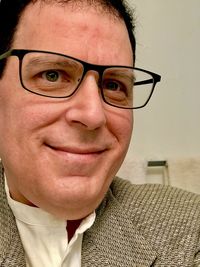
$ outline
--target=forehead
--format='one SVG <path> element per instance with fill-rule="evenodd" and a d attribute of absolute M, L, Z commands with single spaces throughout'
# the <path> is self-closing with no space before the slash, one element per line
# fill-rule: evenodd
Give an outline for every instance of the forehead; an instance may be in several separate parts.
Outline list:
<path fill-rule="evenodd" d="M 13 47 L 17 48 L 45 50 L 63 53 L 97 64 L 109 64 L 132 65 L 132 50 L 127 30 L 124 21 L 115 15 L 107 12 L 103 13 L 98 9 L 92 6 L 82 6 L 82 8 L 76 8 L 69 4 L 62 5 L 56 4 L 41 4 L 39 1 L 34 4 L 29 4 L 25 10 L 20 20 L 14 39 Z"/>

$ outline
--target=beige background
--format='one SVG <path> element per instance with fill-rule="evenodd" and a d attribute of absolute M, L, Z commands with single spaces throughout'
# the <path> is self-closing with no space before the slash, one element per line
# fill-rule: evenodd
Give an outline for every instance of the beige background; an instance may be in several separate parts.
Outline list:
<path fill-rule="evenodd" d="M 152 159 L 164 159 L 172 157 L 186 157 L 200 155 L 200 0 L 128 0 L 135 9 L 136 23 L 137 54 L 136 66 L 148 69 L 162 75 L 162 82 L 158 85 L 148 106 L 141 110 L 135 111 L 135 127 L 131 147 L 128 156 L 128 160 L 133 157 Z"/>

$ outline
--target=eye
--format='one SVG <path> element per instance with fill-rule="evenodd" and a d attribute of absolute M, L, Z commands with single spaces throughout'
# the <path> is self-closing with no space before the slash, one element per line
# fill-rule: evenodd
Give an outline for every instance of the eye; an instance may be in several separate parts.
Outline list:
<path fill-rule="evenodd" d="M 120 91 L 122 89 L 120 83 L 116 81 L 111 81 L 113 80 L 109 81 L 105 81 L 104 84 L 104 89 L 106 89 L 112 91 Z"/>
<path fill-rule="evenodd" d="M 54 82 L 58 81 L 60 75 L 58 71 L 53 70 L 49 70 L 49 71 L 44 72 L 42 76 L 44 77 L 42 78 L 44 78 L 50 82 Z"/>

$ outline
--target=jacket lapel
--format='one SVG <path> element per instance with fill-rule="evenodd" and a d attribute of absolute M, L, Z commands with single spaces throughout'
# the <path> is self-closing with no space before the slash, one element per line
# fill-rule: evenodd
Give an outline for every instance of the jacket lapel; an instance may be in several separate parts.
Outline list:
<path fill-rule="evenodd" d="M 88 230 L 84 236 L 83 242 L 82 261 L 82 267 L 102 267 L 100 266 L 109 267 L 150 267 L 156 259 L 156 252 L 152 249 L 150 245 L 136 229 L 131 220 L 125 213 L 122 207 L 113 196 L 111 192 L 109 192 L 106 198 L 97 211 L 97 217 L 95 223 L 92 228 Z"/>
<path fill-rule="evenodd" d="M 15 219 L 8 205 L 6 196 L 4 188 L 5 188 L 4 181 L 4 172 L 2 166 L 0 162 L 0 238 L 1 236 L 0 245 L 0 266 L 5 267 L 26 267 L 25 263 L 24 252 L 19 235 L 16 224 Z"/>

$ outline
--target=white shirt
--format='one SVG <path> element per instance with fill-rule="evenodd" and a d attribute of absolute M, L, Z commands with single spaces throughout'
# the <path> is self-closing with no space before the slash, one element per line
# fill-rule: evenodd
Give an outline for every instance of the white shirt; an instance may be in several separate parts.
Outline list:
<path fill-rule="evenodd" d="M 68 222 L 56 218 L 52 215 L 39 208 L 29 206 L 13 200 L 10 196 L 8 188 L 6 183 L 6 191 L 8 202 L 15 217 L 22 243 L 25 251 L 26 265 L 28 267 L 42 267 L 46 266 L 51 267 L 81 267 L 81 253 L 83 233 L 93 225 L 96 216 L 94 212 L 83 220 L 69 243 L 66 228 Z"/>

